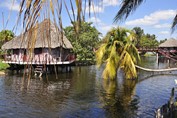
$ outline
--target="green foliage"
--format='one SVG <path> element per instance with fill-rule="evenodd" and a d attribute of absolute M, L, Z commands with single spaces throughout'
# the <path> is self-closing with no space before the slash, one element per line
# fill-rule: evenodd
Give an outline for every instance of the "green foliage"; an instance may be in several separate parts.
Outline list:
<path fill-rule="evenodd" d="M 156 47 L 160 44 L 159 43 L 156 39 L 156 37 L 153 33 L 152 35 L 150 34 L 144 34 L 144 30 L 139 27 L 134 27 L 132 31 L 136 34 L 136 39 L 138 40 L 135 41 L 136 45 L 137 48 L 142 47 L 147 48 L 151 48 Z"/>
<path fill-rule="evenodd" d="M 8 30 L 2 30 L 0 33 L 0 41 L 8 41 L 12 39 L 14 37 L 14 33 L 12 31 Z"/>
<path fill-rule="evenodd" d="M 77 59 L 80 60 L 94 60 L 94 53 L 93 49 L 95 48 L 98 43 L 100 39 L 99 38 L 100 33 L 98 31 L 95 27 L 91 26 L 93 24 L 91 23 L 85 22 L 81 22 L 81 25 L 79 29 L 79 35 L 77 35 L 73 26 L 69 26 L 64 29 L 66 37 L 70 40 L 73 46 L 73 50 L 76 55 L 77 53 Z"/>
<path fill-rule="evenodd" d="M 118 28 L 120 27 L 112 29 L 110 32 L 108 32 L 106 36 L 103 40 L 103 44 L 100 47 L 96 52 L 96 59 L 98 67 L 99 67 L 105 63 L 105 68 L 103 72 L 103 78 L 108 79 L 115 79 L 115 78 L 117 74 L 117 70 L 121 68 L 123 69 L 125 74 L 126 78 L 136 78 L 137 76 L 136 68 L 135 67 L 135 63 L 137 63 L 137 60 L 141 60 L 140 59 L 138 52 L 138 51 L 134 45 L 135 35 L 133 32 L 124 28 Z"/>
<path fill-rule="evenodd" d="M 9 67 L 9 65 L 5 63 L 2 63 L 1 59 L 0 62 L 0 71 L 3 70 L 4 70 Z"/>
<path fill-rule="evenodd" d="M 140 46 L 143 47 L 153 48 L 158 46 L 159 44 L 159 43 L 154 37 L 153 39 L 154 36 L 151 37 L 151 34 L 149 38 L 149 33 L 148 35 L 144 35 L 141 39 L 140 42 Z"/>
<path fill-rule="evenodd" d="M 135 27 L 134 26 L 133 31 L 136 35 L 136 47 L 140 47 L 140 41 L 142 37 L 144 34 L 144 30 L 139 27 Z"/>
<path fill-rule="evenodd" d="M 160 40 L 159 44 L 161 44 L 165 42 L 166 41 L 168 40 L 166 39 L 162 40 Z"/>
<path fill-rule="evenodd" d="M 6 42 L 12 39 L 13 39 L 14 35 L 14 33 L 12 31 L 8 30 L 2 30 L 0 33 L 0 47 Z"/>

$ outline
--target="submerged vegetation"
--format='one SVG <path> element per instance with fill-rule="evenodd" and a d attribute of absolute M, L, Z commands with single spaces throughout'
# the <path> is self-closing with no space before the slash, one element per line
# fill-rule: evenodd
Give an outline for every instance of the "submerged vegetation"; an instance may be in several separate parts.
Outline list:
<path fill-rule="evenodd" d="M 106 63 L 105 68 L 103 72 L 103 78 L 108 79 L 115 79 L 117 74 L 117 70 L 119 69 L 123 69 L 125 74 L 126 78 L 130 79 L 131 78 L 136 78 L 137 76 L 135 65 L 140 59 L 138 52 L 134 44 L 135 36 L 133 32 L 124 28 L 122 28 L 118 27 L 113 29 L 109 32 L 107 34 L 105 38 L 103 43 L 96 52 L 96 59 L 98 67 L 99 67 L 105 63 Z"/>

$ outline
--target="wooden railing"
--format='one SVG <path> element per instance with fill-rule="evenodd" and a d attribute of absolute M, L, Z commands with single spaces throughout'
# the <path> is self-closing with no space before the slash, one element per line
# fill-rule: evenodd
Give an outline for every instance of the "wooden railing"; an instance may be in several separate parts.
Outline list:
<path fill-rule="evenodd" d="M 20 62 L 18 63 L 22 62 L 20 63 L 27 62 L 32 62 L 36 64 L 44 64 L 49 63 L 47 64 L 54 63 L 68 61 L 74 61 L 75 59 L 75 55 L 71 54 L 69 54 L 63 59 L 62 59 L 59 57 L 55 57 L 55 58 L 50 55 L 49 54 L 46 58 L 44 55 L 36 55 L 34 56 L 30 59 L 28 56 L 24 55 L 3 55 L 5 63 L 6 62 Z"/>
<path fill-rule="evenodd" d="M 137 49 L 139 50 L 138 51 L 151 52 L 157 52 L 158 51 L 158 47 L 141 47 Z"/>

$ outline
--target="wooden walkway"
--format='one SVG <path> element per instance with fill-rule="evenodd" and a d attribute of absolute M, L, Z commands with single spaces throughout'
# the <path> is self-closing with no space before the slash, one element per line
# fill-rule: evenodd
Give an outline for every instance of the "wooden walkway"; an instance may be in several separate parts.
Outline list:
<path fill-rule="evenodd" d="M 165 57 L 171 60 L 176 61 L 177 61 L 176 57 L 177 59 L 177 55 L 173 54 L 175 53 L 167 50 L 160 49 L 156 47 L 154 48 L 139 48 L 138 51 L 141 52 L 154 52 L 164 56 Z"/>
<path fill-rule="evenodd" d="M 160 72 L 173 71 L 177 71 L 177 68 L 173 68 L 163 69 L 152 69 L 146 68 L 136 65 L 134 66 L 137 68 L 145 71 L 152 72 Z"/>
<path fill-rule="evenodd" d="M 2 63 L 12 64 L 25 65 L 29 64 L 30 65 L 45 65 L 43 64 L 48 65 L 65 65 L 70 64 L 75 62 L 75 60 L 70 60 L 72 61 L 61 61 L 63 62 L 59 61 L 46 62 L 44 61 L 36 61 L 38 62 L 33 61 L 29 62 L 25 61 L 2 61 Z"/>
<path fill-rule="evenodd" d="M 143 52 L 158 52 L 158 48 L 139 48 L 138 51 Z"/>

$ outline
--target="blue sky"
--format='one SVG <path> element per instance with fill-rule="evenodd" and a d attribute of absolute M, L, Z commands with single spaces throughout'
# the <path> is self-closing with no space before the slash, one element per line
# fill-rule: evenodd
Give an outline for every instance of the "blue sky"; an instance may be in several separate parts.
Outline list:
<path fill-rule="evenodd" d="M 145 0 L 140 7 L 138 7 L 136 11 L 132 14 L 129 16 L 127 20 L 120 23 L 114 24 L 113 25 L 113 20 L 116 14 L 120 7 L 120 0 L 102 0 L 102 3 L 98 3 L 94 5 L 94 10 L 96 14 L 96 18 L 92 13 L 91 17 L 87 17 L 87 21 L 91 21 L 94 22 L 94 26 L 103 34 L 103 36 L 113 27 L 121 26 L 126 28 L 131 29 L 134 27 L 140 27 L 145 30 L 144 31 L 145 33 L 154 34 L 156 35 L 158 40 L 161 40 L 167 38 L 167 39 L 172 37 L 177 39 L 177 31 L 175 31 L 172 35 L 170 27 L 174 17 L 177 12 L 177 0 Z M 12 9 L 9 22 L 5 28 L 6 29 L 12 30 L 12 29 L 16 22 L 19 9 L 20 0 L 16 0 L 13 6 L 13 7 L 12 6 L 12 0 L 1 0 L 0 5 L 0 32 L 3 28 L 2 21 L 3 21 L 2 14 L 3 12 L 5 24 L 9 16 L 11 7 Z M 64 27 L 65 26 L 69 26 L 70 22 L 69 18 L 64 11 L 62 15 Z M 15 33 L 17 36 L 21 31 L 22 26 L 20 23 L 19 26 Z M 70 0 L 66 0 L 66 2 L 68 1 Z"/>

